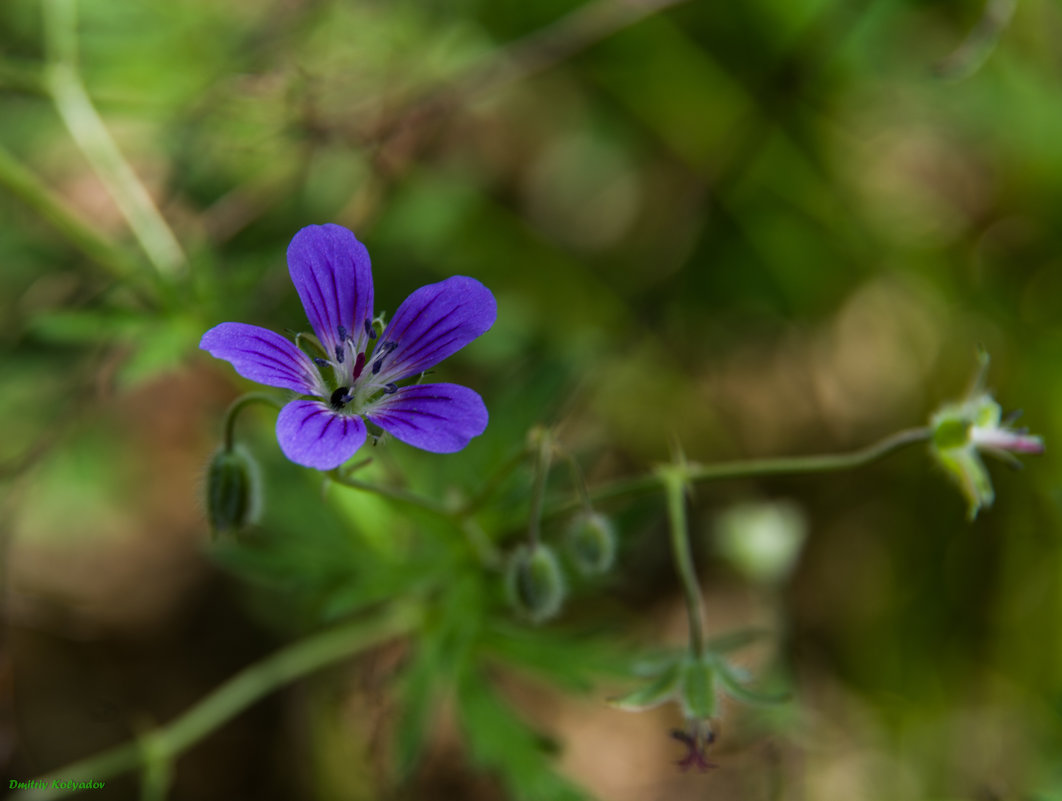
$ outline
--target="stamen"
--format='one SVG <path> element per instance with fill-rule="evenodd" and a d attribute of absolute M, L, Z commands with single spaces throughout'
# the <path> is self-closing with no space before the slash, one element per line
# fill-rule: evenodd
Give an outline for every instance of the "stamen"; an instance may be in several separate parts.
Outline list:
<path fill-rule="evenodd" d="M 348 333 L 346 329 L 342 324 L 337 327 L 338 338 L 339 336 L 340 341 L 346 341 L 348 338 Z"/>
<path fill-rule="evenodd" d="M 344 353 L 344 345 L 335 345 L 335 353 L 336 359 L 339 364 L 343 364 L 345 354 Z"/>
<path fill-rule="evenodd" d="M 360 377 L 364 368 L 366 361 L 366 357 L 364 352 L 359 352 L 357 355 L 353 371 L 352 380 L 355 381 Z"/>
<path fill-rule="evenodd" d="M 339 387 L 330 395 L 329 403 L 332 409 L 337 411 L 341 410 L 344 406 L 352 400 L 352 396 L 348 394 L 350 387 Z"/>
<path fill-rule="evenodd" d="M 397 384 L 392 382 L 385 386 L 383 391 L 388 395 L 396 393 L 398 389 Z"/>
<path fill-rule="evenodd" d="M 382 366 L 385 357 L 398 347 L 398 343 L 393 341 L 386 341 L 381 343 L 378 349 L 378 359 L 373 363 L 372 370 L 373 375 L 378 374 Z"/>
<path fill-rule="evenodd" d="M 373 326 L 370 321 L 366 319 L 364 322 L 364 325 L 366 333 L 371 341 L 377 338 L 376 332 Z"/>
<path fill-rule="evenodd" d="M 328 361 L 322 358 L 318 357 L 314 357 L 313 362 L 318 366 L 323 368 L 329 365 Z"/>

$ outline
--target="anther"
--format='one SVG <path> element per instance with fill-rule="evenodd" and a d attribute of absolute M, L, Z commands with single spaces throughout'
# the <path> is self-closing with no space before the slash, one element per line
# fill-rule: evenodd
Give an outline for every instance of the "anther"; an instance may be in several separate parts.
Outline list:
<path fill-rule="evenodd" d="M 332 409 L 338 411 L 342 409 L 353 398 L 348 393 L 350 387 L 339 387 L 330 395 L 329 403 Z"/>
<path fill-rule="evenodd" d="M 372 372 L 374 376 L 379 373 L 383 363 L 384 358 L 398 347 L 398 343 L 391 341 L 386 341 L 381 343 L 378 349 L 379 353 L 378 354 L 379 358 L 372 364 Z"/>
<path fill-rule="evenodd" d="M 375 330 L 373 326 L 367 318 L 364 322 L 364 326 L 366 333 L 371 340 L 376 339 L 377 335 Z"/>
<path fill-rule="evenodd" d="M 336 359 L 338 363 L 342 364 L 344 360 L 344 345 L 335 345 L 335 353 Z"/>
<path fill-rule="evenodd" d="M 317 366 L 321 367 L 325 367 L 329 365 L 328 361 L 322 358 L 318 357 L 313 357 L 313 361 Z"/>
<path fill-rule="evenodd" d="M 388 384 L 384 387 L 384 393 L 389 395 L 396 393 L 398 389 L 397 384 L 392 382 Z"/>
<path fill-rule="evenodd" d="M 342 324 L 337 327 L 338 338 L 339 336 L 340 341 L 346 341 L 348 337 L 348 333 L 346 328 Z"/>

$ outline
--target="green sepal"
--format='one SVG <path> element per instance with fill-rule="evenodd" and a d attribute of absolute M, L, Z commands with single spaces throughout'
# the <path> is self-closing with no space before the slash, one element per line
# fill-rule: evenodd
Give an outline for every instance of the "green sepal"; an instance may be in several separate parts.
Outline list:
<path fill-rule="evenodd" d="M 684 716 L 691 720 L 707 720 L 714 716 L 717 705 L 717 695 L 715 685 L 715 670 L 707 661 L 697 658 L 689 658 L 682 663 L 681 668 L 682 679 L 679 700 Z"/>
<path fill-rule="evenodd" d="M 674 661 L 664 672 L 651 682 L 623 696 L 608 701 L 611 706 L 628 711 L 641 711 L 655 707 L 674 699 L 678 695 L 682 676 L 682 662 Z"/>
<path fill-rule="evenodd" d="M 790 694 L 785 692 L 773 693 L 763 693 L 750 689 L 742 683 L 732 668 L 724 663 L 717 661 L 715 665 L 717 675 L 722 686 L 722 690 L 728 695 L 739 702 L 755 706 L 772 706 L 781 704 L 790 700 Z"/>

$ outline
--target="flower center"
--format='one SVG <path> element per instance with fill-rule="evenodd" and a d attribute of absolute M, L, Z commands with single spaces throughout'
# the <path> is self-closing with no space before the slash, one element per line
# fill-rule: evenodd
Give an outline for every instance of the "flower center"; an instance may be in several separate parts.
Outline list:
<path fill-rule="evenodd" d="M 344 410 L 348 413 L 354 412 L 380 393 L 392 394 L 398 391 L 397 383 L 391 382 L 384 383 L 379 378 L 388 356 L 398 347 L 398 343 L 391 341 L 376 342 L 377 334 L 371 323 L 366 320 L 364 324 L 365 336 L 359 334 L 356 340 L 342 325 L 337 328 L 338 342 L 330 359 L 314 358 L 327 388 L 335 387 L 328 397 L 328 404 L 336 413 Z"/>

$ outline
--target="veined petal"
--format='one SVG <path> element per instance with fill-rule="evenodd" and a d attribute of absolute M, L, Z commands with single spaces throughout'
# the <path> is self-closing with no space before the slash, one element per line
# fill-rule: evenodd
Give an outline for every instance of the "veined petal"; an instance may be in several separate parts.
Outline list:
<path fill-rule="evenodd" d="M 497 306 L 493 294 L 479 281 L 465 276 L 455 276 L 438 283 L 425 286 L 415 291 L 401 304 L 380 340 L 394 343 L 394 350 L 382 356 L 379 383 L 388 383 L 425 371 L 489 330 L 496 318 Z"/>
<path fill-rule="evenodd" d="M 334 224 L 308 226 L 300 230 L 291 241 L 287 253 L 290 276 L 302 302 L 312 328 L 331 358 L 335 356 L 337 347 L 342 345 L 341 329 L 358 340 L 363 335 L 365 322 L 372 319 L 373 289 L 370 258 L 365 246 L 347 229 Z"/>
<path fill-rule="evenodd" d="M 323 391 L 318 371 L 310 358 L 289 341 L 275 332 L 253 325 L 231 322 L 227 322 L 214 327 L 204 334 L 199 346 L 216 357 L 230 362 L 241 376 L 269 386 L 290 389 L 300 393 L 322 395 Z"/>
<path fill-rule="evenodd" d="M 368 419 L 403 442 L 430 452 L 448 453 L 462 450 L 473 436 L 477 436 L 485 430 L 488 420 L 488 413 L 479 395 L 471 389 L 455 384 L 441 383 L 407 386 L 373 403 L 364 413 Z"/>
<path fill-rule="evenodd" d="M 320 401 L 296 400 L 284 406 L 277 419 L 276 430 L 277 439 L 282 451 L 292 461 L 305 466 L 322 470 L 332 469 L 344 463 L 358 450 L 365 441 L 367 432 L 364 422 L 358 416 L 337 414 L 326 404 Z"/>

